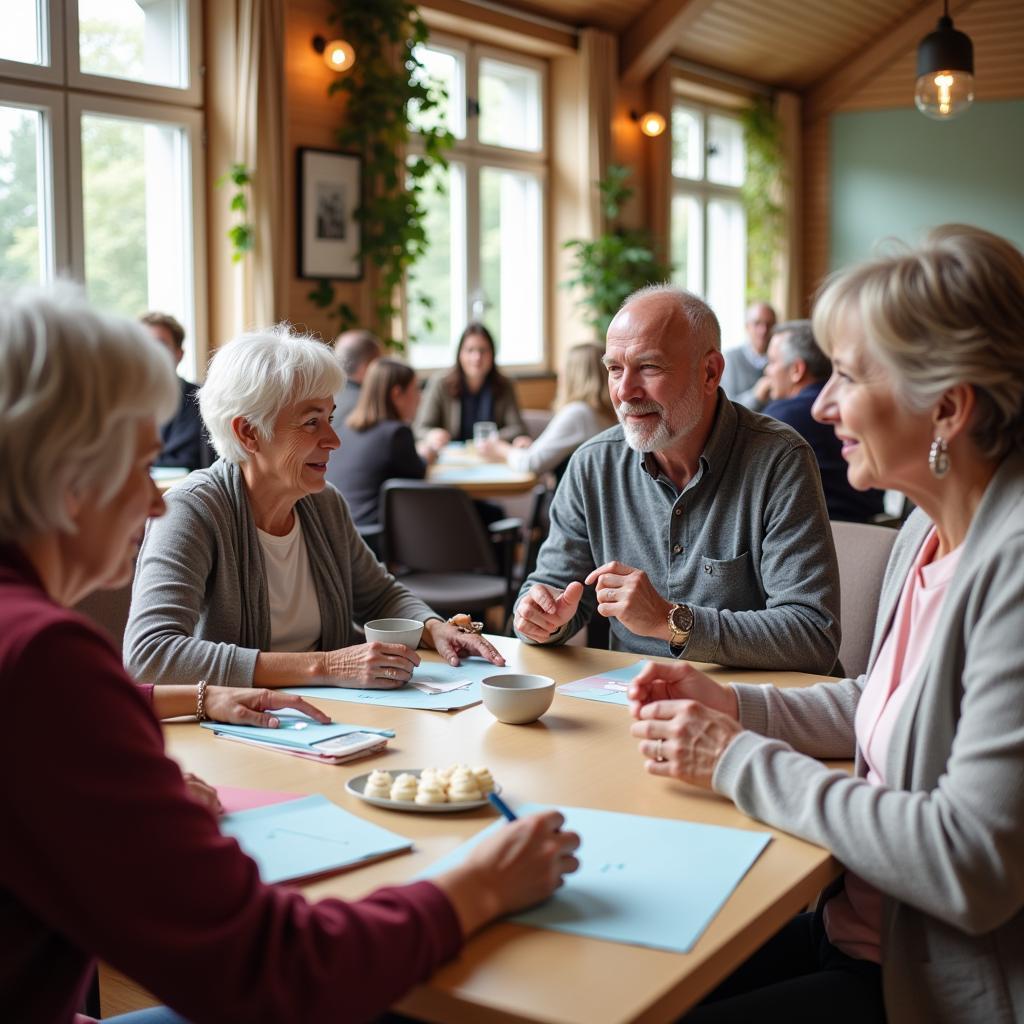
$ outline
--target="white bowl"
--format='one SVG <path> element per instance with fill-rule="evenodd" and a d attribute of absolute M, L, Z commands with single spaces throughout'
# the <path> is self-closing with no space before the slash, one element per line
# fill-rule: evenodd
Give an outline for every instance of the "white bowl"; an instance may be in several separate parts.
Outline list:
<path fill-rule="evenodd" d="M 365 638 L 369 642 L 375 641 L 379 642 L 404 645 L 415 650 L 419 644 L 423 630 L 423 623 L 416 620 L 401 618 L 386 618 L 371 621 L 365 624 L 364 629 Z"/>
<path fill-rule="evenodd" d="M 485 677 L 481 683 L 482 700 L 485 706 L 499 721 L 509 724 L 526 724 L 536 721 L 547 711 L 552 702 L 555 690 L 554 679 L 545 676 L 528 674 L 502 674 Z"/>

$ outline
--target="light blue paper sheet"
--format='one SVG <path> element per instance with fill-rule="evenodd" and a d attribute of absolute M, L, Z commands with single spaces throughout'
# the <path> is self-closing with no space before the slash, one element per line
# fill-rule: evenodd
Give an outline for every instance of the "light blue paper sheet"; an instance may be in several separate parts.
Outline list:
<path fill-rule="evenodd" d="M 201 726 L 214 732 L 269 745 L 305 750 L 315 750 L 317 745 L 331 739 L 359 732 L 368 732 L 394 736 L 392 730 L 378 730 L 359 725 L 333 722 L 328 724 L 320 724 L 304 715 L 291 713 L 286 708 L 276 713 L 280 723 L 278 728 L 273 729 L 257 726 L 234 725 L 217 722 L 202 722 Z"/>
<path fill-rule="evenodd" d="M 236 839 L 244 851 L 257 862 L 261 879 L 267 884 L 310 877 L 409 849 L 413 846 L 411 841 L 370 823 L 338 807 L 321 794 L 305 798 L 225 815 L 220 818 L 220 832 Z"/>
<path fill-rule="evenodd" d="M 565 684 L 557 688 L 558 692 L 567 696 L 626 706 L 628 705 L 627 693 L 619 687 L 632 681 L 639 673 L 647 662 L 639 661 L 634 664 L 603 672 Z M 607 686 L 609 682 L 617 685 Z"/>
<path fill-rule="evenodd" d="M 485 677 L 512 671 L 494 665 L 484 659 L 475 657 L 463 660 L 460 666 L 454 667 L 445 663 L 424 662 L 413 672 L 413 680 L 448 684 L 459 681 L 467 681 L 470 685 L 465 688 L 437 694 L 428 694 L 409 686 L 394 690 L 359 689 L 327 686 L 307 687 L 288 687 L 283 691 L 302 696 L 396 708 L 422 709 L 446 711 L 468 707 L 481 701 L 480 681 Z"/>
<path fill-rule="evenodd" d="M 523 924 L 610 941 L 683 953 L 690 950 L 768 843 L 771 834 L 583 808 L 561 807 L 568 828 L 581 835 L 580 868 L 546 903 L 509 919 Z M 429 868 L 424 877 L 430 877 L 456 866 L 480 840 L 507 824 L 503 821 L 493 824 Z M 522 806 L 522 815 L 546 809 L 538 804 Z"/>

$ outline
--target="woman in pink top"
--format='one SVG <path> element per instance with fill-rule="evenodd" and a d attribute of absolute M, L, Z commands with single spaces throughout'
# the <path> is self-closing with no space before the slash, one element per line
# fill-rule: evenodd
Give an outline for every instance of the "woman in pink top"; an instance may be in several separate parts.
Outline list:
<path fill-rule="evenodd" d="M 815 404 L 814 416 L 836 430 L 853 487 L 898 489 L 918 506 L 896 540 L 883 584 L 872 654 L 866 675 L 798 690 L 735 684 L 723 688 L 687 665 L 649 665 L 630 688 L 636 736 L 649 773 L 715 789 L 753 817 L 831 849 L 847 871 L 819 900 L 819 912 L 794 919 L 687 1018 L 695 1021 L 1024 1022 L 1024 382 L 1024 255 L 1008 241 L 979 229 L 953 225 L 934 230 L 921 247 L 852 267 L 827 281 L 814 310 L 814 332 L 833 360 L 834 373 Z M 817 758 L 855 757 L 854 776 L 827 768 Z"/>
<path fill-rule="evenodd" d="M 99 955 L 193 1023 L 359 1021 L 372 1019 L 457 952 L 467 936 L 497 916 L 546 898 L 575 865 L 576 836 L 562 831 L 558 813 L 536 815 L 506 827 L 458 868 L 431 881 L 379 890 L 354 903 L 328 899 L 309 904 L 297 890 L 261 884 L 255 863 L 219 831 L 208 806 L 190 797 L 178 766 L 166 757 L 153 703 L 168 715 L 193 710 L 194 690 L 174 691 L 153 698 L 128 678 L 110 641 L 69 608 L 94 589 L 122 585 L 129 577 L 147 517 L 161 515 L 164 503 L 149 474 L 161 446 L 158 423 L 173 412 L 179 393 L 169 359 L 136 323 L 92 311 L 76 288 L 16 291 L 0 302 L 0 694 L 9 727 L 0 748 L 0 819 L 5 824 L 0 859 L 0 1017 L 23 1024 L 65 1024 L 73 1020 Z M 212 693 L 218 714 L 241 719 L 290 702 L 260 694 L 224 706 L 222 690 Z M 146 1018 L 179 1021 L 169 1010 Z"/>

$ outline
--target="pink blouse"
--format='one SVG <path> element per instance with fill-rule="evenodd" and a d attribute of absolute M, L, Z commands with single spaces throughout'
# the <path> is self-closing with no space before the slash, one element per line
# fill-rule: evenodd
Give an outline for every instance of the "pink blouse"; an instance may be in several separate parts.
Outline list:
<path fill-rule="evenodd" d="M 867 781 L 874 786 L 885 786 L 885 766 L 894 726 L 930 649 L 931 640 L 948 586 L 955 573 L 961 551 L 959 547 L 940 559 L 934 560 L 938 545 L 938 537 L 934 527 L 926 538 L 916 562 L 905 583 L 890 630 L 883 643 L 859 701 L 855 721 L 856 740 L 867 766 Z M 824 921 L 827 934 L 832 944 L 851 957 L 880 963 L 881 893 L 854 873 L 847 870 L 844 890 L 829 901 L 824 909 Z"/>

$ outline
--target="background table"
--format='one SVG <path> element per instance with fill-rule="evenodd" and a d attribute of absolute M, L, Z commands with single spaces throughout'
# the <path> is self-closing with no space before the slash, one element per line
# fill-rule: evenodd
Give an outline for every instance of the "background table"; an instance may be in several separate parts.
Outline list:
<path fill-rule="evenodd" d="M 634 740 L 628 734 L 629 716 L 626 708 L 558 695 L 544 719 L 527 727 L 498 724 L 481 705 L 456 713 L 393 710 L 333 701 L 317 702 L 338 720 L 396 729 L 387 754 L 333 768 L 220 740 L 192 723 L 169 723 L 164 727 L 170 755 L 211 783 L 324 794 L 339 805 L 415 841 L 415 851 L 305 886 L 308 896 L 360 897 L 380 885 L 407 881 L 495 818 L 489 809 L 449 815 L 422 815 L 388 811 L 367 805 L 344 791 L 345 780 L 375 767 L 391 770 L 461 762 L 489 765 L 512 806 L 526 801 L 585 806 L 772 832 L 774 838 L 689 954 L 675 954 L 501 923 L 487 929 L 468 944 L 461 955 L 403 1000 L 398 1009 L 427 1020 L 442 1022 L 497 1022 L 524 1021 L 608 1024 L 674 1021 L 810 901 L 840 870 L 829 852 L 746 818 L 725 799 L 683 784 L 646 775 Z M 491 637 L 514 668 L 551 675 L 559 683 L 637 661 L 637 656 L 582 648 L 535 648 L 507 638 Z M 822 677 L 790 673 L 716 670 L 720 680 L 771 681 L 784 686 L 808 685 Z"/>
<path fill-rule="evenodd" d="M 499 497 L 527 493 L 536 485 L 538 478 L 535 474 L 514 471 L 503 462 L 499 463 L 489 462 L 474 451 L 471 445 L 455 444 L 444 447 L 437 462 L 427 468 L 427 479 L 431 482 L 456 486 L 479 498 Z"/>

